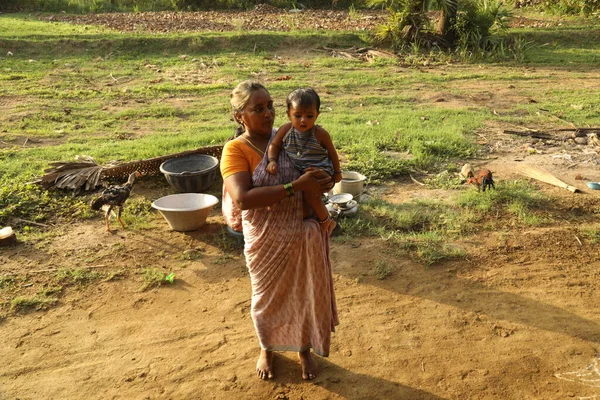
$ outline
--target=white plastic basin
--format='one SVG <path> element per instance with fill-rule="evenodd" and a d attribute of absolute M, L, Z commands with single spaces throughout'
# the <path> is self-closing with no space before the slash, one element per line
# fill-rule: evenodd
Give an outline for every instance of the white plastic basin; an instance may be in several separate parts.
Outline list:
<path fill-rule="evenodd" d="M 184 193 L 180 194 L 169 195 L 158 199 L 152 203 L 152 207 L 159 211 L 173 230 L 178 231 L 191 231 L 199 229 L 203 226 L 210 211 L 219 201 L 215 196 L 207 194 L 197 193 Z"/>

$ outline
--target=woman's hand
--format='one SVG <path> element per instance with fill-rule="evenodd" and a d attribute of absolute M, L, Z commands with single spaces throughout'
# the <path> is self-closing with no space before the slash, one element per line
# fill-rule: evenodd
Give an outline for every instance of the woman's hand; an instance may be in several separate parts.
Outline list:
<path fill-rule="evenodd" d="M 334 183 L 331 177 L 320 168 L 309 167 L 305 171 L 305 173 L 293 182 L 293 189 L 308 192 L 314 192 L 323 193 L 327 192 L 333 188 Z"/>

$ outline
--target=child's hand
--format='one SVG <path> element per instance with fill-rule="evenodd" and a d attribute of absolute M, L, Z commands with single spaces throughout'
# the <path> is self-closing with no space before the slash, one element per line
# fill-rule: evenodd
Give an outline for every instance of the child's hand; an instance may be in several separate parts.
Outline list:
<path fill-rule="evenodd" d="M 342 180 L 342 175 L 341 171 L 339 172 L 335 172 L 334 175 L 334 180 L 337 184 L 338 183 Z"/>
<path fill-rule="evenodd" d="M 266 168 L 267 172 L 273 175 L 277 174 L 278 169 L 278 165 L 276 161 L 272 160 L 270 160 Z"/>

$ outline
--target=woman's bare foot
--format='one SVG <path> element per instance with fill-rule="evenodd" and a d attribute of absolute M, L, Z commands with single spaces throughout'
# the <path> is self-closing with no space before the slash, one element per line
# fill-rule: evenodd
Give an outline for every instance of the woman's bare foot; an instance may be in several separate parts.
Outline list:
<path fill-rule="evenodd" d="M 298 353 L 302 369 L 302 378 L 306 380 L 311 380 L 315 378 L 317 374 L 318 367 L 316 362 L 313 358 L 311 353 L 310 348 L 306 350 Z"/>
<path fill-rule="evenodd" d="M 256 367 L 257 376 L 264 380 L 271 379 L 274 377 L 273 370 L 273 351 L 261 350 L 258 361 Z"/>

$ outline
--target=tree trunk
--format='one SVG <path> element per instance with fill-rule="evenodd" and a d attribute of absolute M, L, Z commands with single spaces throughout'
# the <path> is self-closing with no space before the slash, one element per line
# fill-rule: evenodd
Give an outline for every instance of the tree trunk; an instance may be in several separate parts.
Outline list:
<path fill-rule="evenodd" d="M 449 1 L 447 9 L 443 9 L 441 15 L 439 22 L 438 20 L 437 31 L 438 33 L 446 43 L 450 46 L 455 42 L 456 38 L 456 32 L 454 26 L 456 21 L 457 9 L 458 2 Z"/>

